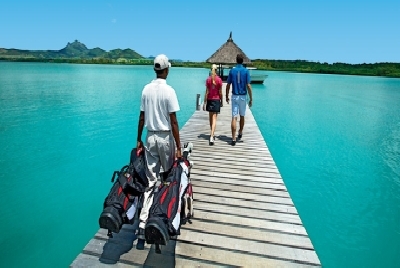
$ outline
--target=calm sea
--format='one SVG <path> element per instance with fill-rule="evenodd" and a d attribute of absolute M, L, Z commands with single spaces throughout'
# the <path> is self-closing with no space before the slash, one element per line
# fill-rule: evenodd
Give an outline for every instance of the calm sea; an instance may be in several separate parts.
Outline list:
<path fill-rule="evenodd" d="M 150 66 L 86 65 L 0 62 L 0 233 L 0 266 L 5 267 L 68 267 L 98 230 L 98 220 L 103 201 L 111 186 L 111 174 L 129 160 L 130 149 L 135 145 L 141 88 L 155 76 Z M 324 267 L 400 267 L 400 79 L 268 72 L 269 76 L 263 85 L 253 85 L 254 104 L 252 111 L 257 121 Z M 172 68 L 168 81 L 176 89 L 181 107 L 178 117 L 181 127 L 194 112 L 196 93 L 204 93 L 204 82 L 209 70 L 201 69 Z"/>

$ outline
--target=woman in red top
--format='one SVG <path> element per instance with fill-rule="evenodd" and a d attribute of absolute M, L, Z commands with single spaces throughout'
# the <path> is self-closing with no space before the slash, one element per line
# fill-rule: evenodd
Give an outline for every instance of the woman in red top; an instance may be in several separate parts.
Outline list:
<path fill-rule="evenodd" d="M 217 115 L 220 111 L 220 109 L 223 105 L 222 100 L 222 81 L 220 77 L 216 73 L 217 66 L 214 63 L 212 66 L 211 75 L 207 78 L 206 83 L 206 90 L 205 95 L 203 109 L 209 112 L 209 122 L 211 131 L 209 141 L 209 145 L 214 145 L 215 138 L 214 134 L 216 126 Z"/>

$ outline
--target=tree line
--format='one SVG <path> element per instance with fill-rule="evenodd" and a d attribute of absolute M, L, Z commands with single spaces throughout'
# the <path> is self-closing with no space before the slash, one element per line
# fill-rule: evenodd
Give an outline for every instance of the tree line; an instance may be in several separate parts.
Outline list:
<path fill-rule="evenodd" d="M 332 64 L 315 62 L 311 62 L 303 60 L 296 60 L 292 61 L 288 60 L 269 60 L 257 59 L 252 62 L 253 67 L 264 70 L 273 70 L 288 71 L 306 73 L 340 74 L 355 75 L 396 77 L 400 78 L 400 63 L 377 63 L 369 64 L 365 63 L 361 64 L 334 63 Z"/>
<path fill-rule="evenodd" d="M 400 78 L 400 63 L 377 63 L 369 64 L 365 63 L 361 64 L 334 63 L 332 64 L 306 61 L 304 60 L 275 60 L 258 59 L 251 61 L 253 62 L 247 66 L 254 67 L 260 70 L 279 71 L 287 71 L 305 73 L 337 74 L 354 75 L 378 76 L 393 77 Z M 60 58 L 50 59 L 29 57 L 25 58 L 21 57 L 0 57 L 0 60 L 24 62 L 44 62 L 65 63 L 88 64 L 115 64 L 138 65 L 153 65 L 153 59 L 132 59 L 120 58 L 116 59 L 108 58 Z M 172 59 L 173 67 L 179 67 L 202 68 L 210 68 L 210 63 L 204 62 L 195 62 L 173 61 Z"/>

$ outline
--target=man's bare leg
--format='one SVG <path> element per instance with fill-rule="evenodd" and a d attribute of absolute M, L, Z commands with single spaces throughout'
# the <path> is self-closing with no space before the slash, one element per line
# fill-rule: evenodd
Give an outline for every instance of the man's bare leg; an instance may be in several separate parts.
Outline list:
<path fill-rule="evenodd" d="M 242 134 L 244 127 L 245 122 L 245 118 L 244 116 L 240 116 L 240 120 L 239 125 L 240 125 L 238 134 L 239 140 L 242 136 Z"/>
<path fill-rule="evenodd" d="M 232 145 L 234 145 L 236 141 L 236 127 L 237 121 L 236 117 L 233 117 L 232 120 L 231 124 L 232 138 Z"/>

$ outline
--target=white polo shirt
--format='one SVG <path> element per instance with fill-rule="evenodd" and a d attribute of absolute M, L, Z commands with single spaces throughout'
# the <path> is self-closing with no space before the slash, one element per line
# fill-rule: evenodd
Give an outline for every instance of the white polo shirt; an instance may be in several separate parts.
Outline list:
<path fill-rule="evenodd" d="M 180 110 L 179 104 L 177 98 L 175 90 L 167 84 L 165 79 L 156 79 L 151 82 L 145 86 L 142 92 L 141 105 L 140 110 L 145 112 L 145 125 L 148 131 L 166 131 L 171 130 L 170 113 L 176 112 Z"/>

